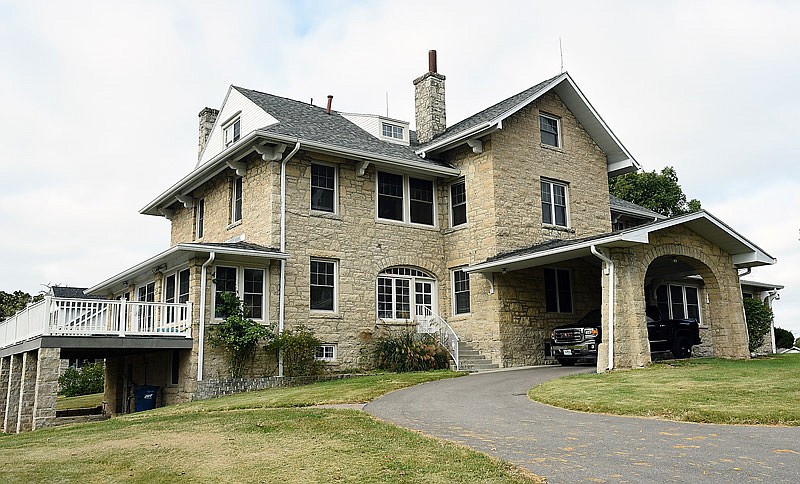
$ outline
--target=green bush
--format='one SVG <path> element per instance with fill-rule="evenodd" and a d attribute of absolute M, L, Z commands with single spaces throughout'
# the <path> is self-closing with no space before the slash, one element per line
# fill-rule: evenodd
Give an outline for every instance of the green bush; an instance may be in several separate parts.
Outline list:
<path fill-rule="evenodd" d="M 245 367 L 252 359 L 258 347 L 260 341 L 274 339 L 273 327 L 260 324 L 250 319 L 245 318 L 243 314 L 242 302 L 235 294 L 226 292 L 221 295 L 223 302 L 222 313 L 225 317 L 224 321 L 211 327 L 209 340 L 213 347 L 220 347 L 225 350 L 230 372 L 231 378 L 241 378 L 244 374 Z"/>
<path fill-rule="evenodd" d="M 794 345 L 795 339 L 794 335 L 791 331 L 783 329 L 779 327 L 775 327 L 775 338 L 776 348 L 790 348 Z"/>
<path fill-rule="evenodd" d="M 752 352 L 763 345 L 765 336 L 770 329 L 773 319 L 773 314 L 771 310 L 768 306 L 757 299 L 749 298 L 743 300 L 749 339 L 749 351 Z"/>
<path fill-rule="evenodd" d="M 373 355 L 376 367 L 380 369 L 397 372 L 420 371 L 439 369 L 445 369 L 449 367 L 449 356 L 445 349 L 433 335 L 421 335 L 409 332 L 404 333 L 377 338 L 374 343 Z"/>
<path fill-rule="evenodd" d="M 305 325 L 298 325 L 294 329 L 286 330 L 278 335 L 274 339 L 266 348 L 283 352 L 284 375 L 289 377 L 300 376 L 307 376 L 319 374 L 324 370 L 324 363 L 316 359 L 316 350 L 322 343 Z"/>
<path fill-rule="evenodd" d="M 104 367 L 103 363 L 87 363 L 79 369 L 71 367 L 66 370 L 59 378 L 59 394 L 69 397 L 99 393 L 104 391 Z"/>

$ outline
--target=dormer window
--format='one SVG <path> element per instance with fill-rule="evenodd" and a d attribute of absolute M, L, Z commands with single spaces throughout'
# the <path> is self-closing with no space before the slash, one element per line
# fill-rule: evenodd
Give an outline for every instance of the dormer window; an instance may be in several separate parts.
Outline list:
<path fill-rule="evenodd" d="M 238 118 L 224 128 L 224 139 L 225 147 L 228 147 L 240 139 L 241 135 L 241 122 L 240 118 Z"/>
<path fill-rule="evenodd" d="M 384 137 L 402 140 L 404 139 L 404 127 L 383 122 L 382 125 L 382 134 Z"/>

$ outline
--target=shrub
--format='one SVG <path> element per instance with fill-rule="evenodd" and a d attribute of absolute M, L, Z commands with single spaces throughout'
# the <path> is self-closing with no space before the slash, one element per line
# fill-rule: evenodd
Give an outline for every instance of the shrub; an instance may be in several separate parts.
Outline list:
<path fill-rule="evenodd" d="M 321 373 L 324 367 L 324 363 L 316 359 L 316 350 L 322 343 L 305 325 L 298 325 L 294 329 L 286 330 L 278 335 L 274 339 L 266 348 L 282 351 L 283 355 L 284 375 L 290 377 L 315 375 Z"/>
<path fill-rule="evenodd" d="M 795 340 L 794 335 L 791 331 L 787 330 L 777 327 L 775 327 L 775 338 L 776 348 L 791 348 L 794 344 Z"/>
<path fill-rule="evenodd" d="M 241 300 L 234 293 L 222 293 L 223 304 L 222 313 L 225 317 L 224 321 L 212 327 L 210 333 L 209 340 L 213 347 L 220 347 L 225 350 L 231 378 L 241 378 L 244 374 L 245 367 L 252 359 L 259 345 L 259 341 L 265 340 L 272 340 L 274 336 L 273 327 L 260 324 L 244 317 Z"/>
<path fill-rule="evenodd" d="M 88 363 L 83 365 L 80 369 L 69 367 L 58 379 L 60 389 L 58 393 L 68 397 L 99 393 L 104 391 L 104 367 L 103 363 Z"/>
<path fill-rule="evenodd" d="M 449 367 L 449 357 L 447 352 L 433 335 L 420 335 L 409 332 L 377 338 L 374 343 L 373 357 L 377 368 L 396 372 L 419 371 L 438 369 L 444 369 Z"/>
<path fill-rule="evenodd" d="M 765 336 L 770 329 L 773 319 L 773 314 L 770 308 L 766 304 L 756 299 L 748 298 L 743 300 L 749 339 L 749 351 L 752 352 L 763 345 Z"/>

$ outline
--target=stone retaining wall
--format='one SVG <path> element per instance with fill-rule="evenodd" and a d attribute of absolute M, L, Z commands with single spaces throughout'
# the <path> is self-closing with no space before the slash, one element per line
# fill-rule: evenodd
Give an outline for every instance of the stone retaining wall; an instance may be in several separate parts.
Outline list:
<path fill-rule="evenodd" d="M 270 377 L 206 380 L 197 382 L 197 390 L 192 398 L 193 401 L 202 400 L 238 393 L 285 386 L 296 386 L 309 384 L 321 381 L 328 381 L 354 377 L 359 376 L 365 376 L 358 374 L 333 374 L 329 375 L 322 375 L 302 377 Z"/>

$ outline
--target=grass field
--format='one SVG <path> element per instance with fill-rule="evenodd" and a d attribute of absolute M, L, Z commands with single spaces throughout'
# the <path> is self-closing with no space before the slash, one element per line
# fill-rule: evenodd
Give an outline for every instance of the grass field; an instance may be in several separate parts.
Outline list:
<path fill-rule="evenodd" d="M 88 408 L 95 407 L 102 404 L 103 396 L 102 392 L 93 394 L 70 397 L 57 396 L 56 410 L 62 410 L 82 408 Z"/>
<path fill-rule="evenodd" d="M 535 401 L 575 410 L 625 415 L 650 416 L 683 421 L 735 424 L 756 424 L 800 426 L 800 355 L 783 355 L 747 360 L 693 359 L 652 365 L 645 369 L 594 374 L 577 375 L 547 382 L 532 389 L 528 395 Z"/>
<path fill-rule="evenodd" d="M 98 423 L 74 425 L 0 437 L 0 482 L 110 482 L 155 483 L 216 482 L 292 483 L 323 482 L 389 483 L 441 483 L 464 482 L 507 483 L 543 482 L 537 477 L 471 450 L 382 423 L 359 411 L 300 407 L 314 404 L 368 401 L 390 390 L 427 381 L 456 376 L 453 372 L 428 372 L 393 375 L 379 375 L 327 382 L 302 387 L 280 388 L 167 407 L 121 417 Z"/>

